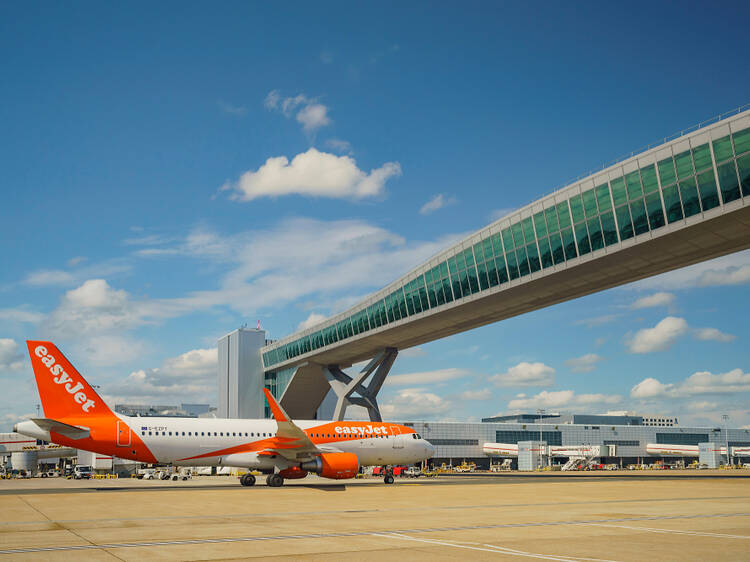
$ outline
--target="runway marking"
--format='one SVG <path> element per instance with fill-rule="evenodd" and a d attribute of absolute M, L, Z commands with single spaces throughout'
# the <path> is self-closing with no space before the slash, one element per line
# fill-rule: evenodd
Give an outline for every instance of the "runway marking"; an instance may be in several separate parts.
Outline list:
<path fill-rule="evenodd" d="M 406 540 L 451 547 L 490 552 L 507 555 L 533 558 L 563 562 L 593 561 L 596 562 L 616 562 L 611 560 L 573 557 L 532 553 L 495 545 L 483 544 L 480 546 L 473 546 L 481 543 L 465 543 L 431 539 L 423 539 L 398 533 L 389 533 L 385 534 L 374 534 L 374 536 L 380 536 L 386 538 Z"/>
<path fill-rule="evenodd" d="M 276 541 L 294 539 L 309 539 L 389 535 L 394 534 L 442 532 L 472 530 L 575 525 L 587 525 L 636 521 L 671 520 L 682 520 L 733 517 L 749 517 L 750 513 L 721 513 L 713 514 L 678 515 L 670 516 L 647 516 L 628 518 L 620 518 L 580 521 L 566 521 L 515 523 L 414 529 L 405 529 L 389 531 L 369 531 L 268 536 L 219 538 L 213 539 L 182 539 L 166 541 L 149 541 L 130 543 L 114 543 L 62 546 L 18 548 L 0 550 L 0 554 L 8 554 L 61 551 L 150 547 L 176 545 L 191 545 L 264 541 Z"/>
<path fill-rule="evenodd" d="M 750 539 L 750 536 L 735 535 L 720 533 L 714 533 L 698 531 L 692 531 L 665 529 L 659 529 L 646 527 L 642 527 L 596 523 L 589 523 L 588 526 L 596 526 L 629 529 L 657 533 L 672 534 L 678 534 L 709 537 L 741 539 Z"/>

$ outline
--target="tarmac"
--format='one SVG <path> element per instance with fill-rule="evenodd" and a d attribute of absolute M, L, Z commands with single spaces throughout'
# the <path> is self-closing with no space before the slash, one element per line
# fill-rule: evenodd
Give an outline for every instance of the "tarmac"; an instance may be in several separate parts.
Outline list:
<path fill-rule="evenodd" d="M 700 560 L 750 560 L 750 470 L 728 471 L 646 471 L 642 472 L 461 475 L 399 480 L 390 487 L 377 478 L 335 482 L 314 477 L 288 482 L 281 488 L 267 488 L 260 477 L 256 486 L 245 489 L 233 477 L 200 477 L 187 481 L 91 480 L 37 479 L 0 481 L 0 557 L 23 560 L 239 560 L 251 559 L 336 560 L 379 560 L 389 557 L 438 560 L 462 558 L 504 560 L 526 559 L 571 561 Z"/>

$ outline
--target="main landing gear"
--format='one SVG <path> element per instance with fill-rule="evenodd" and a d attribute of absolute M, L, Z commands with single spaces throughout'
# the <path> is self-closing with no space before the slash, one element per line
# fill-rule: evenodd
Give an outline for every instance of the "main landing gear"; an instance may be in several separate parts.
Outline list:
<path fill-rule="evenodd" d="M 241 485 L 246 486 L 252 486 L 255 484 L 256 480 L 255 476 L 249 473 L 245 473 L 247 474 L 242 475 L 240 479 L 240 481 Z"/>
<path fill-rule="evenodd" d="M 278 487 L 282 486 L 284 482 L 284 478 L 278 473 L 267 475 L 266 482 L 269 487 Z"/>

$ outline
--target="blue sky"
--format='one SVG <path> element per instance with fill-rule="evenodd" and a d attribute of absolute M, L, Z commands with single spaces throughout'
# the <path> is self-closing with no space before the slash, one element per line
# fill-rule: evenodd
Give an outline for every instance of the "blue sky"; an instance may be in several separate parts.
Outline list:
<path fill-rule="evenodd" d="M 109 400 L 169 403 L 216 400 L 215 347 L 217 337 L 243 324 L 261 323 L 271 337 L 284 337 L 304 322 L 336 312 L 391 281 L 460 236 L 606 162 L 750 100 L 746 24 L 750 11 L 744 3 L 538 4 L 468 3 L 262 4 L 134 3 L 124 7 L 81 2 L 73 4 L 5 5 L 0 20 L 0 128 L 3 203 L 0 207 L 0 379 L 6 391 L 0 399 L 0 430 L 33 411 L 38 402 L 23 341 L 51 337 Z M 402 353 L 381 396 L 385 413 L 395 418 L 473 419 L 502 412 L 546 408 L 565 411 L 627 410 L 678 415 L 683 423 L 715 424 L 726 411 L 736 425 L 750 425 L 750 357 L 746 349 L 750 254 L 739 254 L 532 313 Z"/>

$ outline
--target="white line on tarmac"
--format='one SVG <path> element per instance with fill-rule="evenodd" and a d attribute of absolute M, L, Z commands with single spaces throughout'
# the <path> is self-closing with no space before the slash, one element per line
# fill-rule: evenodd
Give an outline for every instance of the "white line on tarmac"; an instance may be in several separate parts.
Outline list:
<path fill-rule="evenodd" d="M 583 521 L 579 520 L 496 524 L 444 527 L 403 529 L 391 531 L 364 531 L 317 533 L 293 535 L 260 536 L 248 537 L 231 537 L 208 539 L 181 539 L 165 541 L 150 541 L 127 543 L 114 543 L 41 547 L 31 547 L 0 550 L 0 554 L 10 554 L 40 552 L 127 548 L 151 547 L 177 545 L 192 545 L 239 542 L 272 541 L 295 539 L 314 539 L 384 535 L 396 533 L 424 533 L 492 529 L 507 529 L 554 526 L 579 525 L 590 525 L 600 523 L 611 523 L 635 521 L 674 520 L 680 520 L 733 517 L 749 517 L 750 513 L 732 513 L 656 516 L 645 516 L 626 518 L 617 518 Z"/>
<path fill-rule="evenodd" d="M 576 562 L 580 560 L 599 560 L 597 559 L 578 558 L 572 557 L 551 555 L 532 553 L 494 545 L 485 544 L 481 546 L 474 546 L 465 543 L 461 544 L 447 541 L 432 539 L 424 539 L 396 533 L 390 533 L 386 534 L 374 534 L 372 535 L 387 538 L 405 540 L 450 547 L 497 553 L 512 556 L 516 556 L 563 562 Z M 603 560 L 597 562 L 615 562 Z"/>
<path fill-rule="evenodd" d="M 669 534 L 678 534 L 698 536 L 723 538 L 744 539 L 750 539 L 750 536 L 734 535 L 730 534 L 703 532 L 699 531 L 683 530 L 662 529 L 643 527 L 620 525 L 597 523 L 589 523 L 588 526 L 595 526 L 619 528 L 650 532 Z"/>

